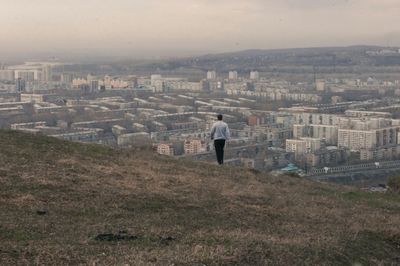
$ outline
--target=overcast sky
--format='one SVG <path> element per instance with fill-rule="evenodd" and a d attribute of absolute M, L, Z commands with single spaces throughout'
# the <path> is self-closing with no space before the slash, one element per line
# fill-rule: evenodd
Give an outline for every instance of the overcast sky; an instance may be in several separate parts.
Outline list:
<path fill-rule="evenodd" d="M 34 54 L 84 53 L 108 55 L 126 55 L 130 56 L 180 54 L 231 51 L 235 50 L 327 46 L 342 46 L 358 44 L 373 44 L 389 46 L 400 46 L 400 0 L 0 0 L 0 57 L 15 54 L 29 55 Z"/>

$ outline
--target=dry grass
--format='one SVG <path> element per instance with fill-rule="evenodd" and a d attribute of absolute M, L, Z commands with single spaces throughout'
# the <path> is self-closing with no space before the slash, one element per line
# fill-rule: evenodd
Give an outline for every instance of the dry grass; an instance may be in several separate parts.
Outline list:
<path fill-rule="evenodd" d="M 83 264 L 88 265 L 296 265 L 351 265 L 357 263 L 364 265 L 400 265 L 400 198 L 394 195 L 370 194 L 348 188 L 316 183 L 292 177 L 274 177 L 252 171 L 160 157 L 147 150 L 119 151 L 97 146 L 62 142 L 51 138 L 39 137 L 8 131 L 0 131 L 0 265 L 24 264 L 57 265 Z M 136 238 L 115 241 L 99 241 L 95 239 L 98 234 L 130 235 Z"/>

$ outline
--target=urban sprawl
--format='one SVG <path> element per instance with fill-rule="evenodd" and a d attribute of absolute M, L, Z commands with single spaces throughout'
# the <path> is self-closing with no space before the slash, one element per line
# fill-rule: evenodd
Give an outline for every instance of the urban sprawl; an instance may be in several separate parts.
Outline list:
<path fill-rule="evenodd" d="M 232 138 L 229 142 L 226 152 L 226 163 L 264 171 L 293 172 L 303 175 L 320 177 L 357 171 L 383 171 L 387 169 L 400 168 L 400 99 L 400 80 L 368 78 L 316 78 L 311 82 L 296 83 L 281 79 L 266 78 L 257 71 L 245 72 L 233 71 L 222 73 L 217 70 L 204 71 L 203 79 L 196 80 L 185 77 L 174 77 L 157 74 L 117 76 L 73 73 L 63 71 L 62 63 L 46 62 L 28 62 L 24 64 L 3 66 L 0 70 L 0 128 L 16 130 L 46 135 L 65 140 L 95 143 L 122 148 L 141 146 L 152 147 L 158 154 L 215 162 L 215 156 L 210 135 L 210 127 L 215 121 L 217 114 L 223 114 L 231 129 Z"/>

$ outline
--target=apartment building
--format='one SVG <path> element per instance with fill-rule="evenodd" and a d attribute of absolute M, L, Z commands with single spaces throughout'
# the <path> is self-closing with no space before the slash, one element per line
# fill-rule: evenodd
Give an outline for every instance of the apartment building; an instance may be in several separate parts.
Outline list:
<path fill-rule="evenodd" d="M 157 145 L 157 153 L 162 155 L 173 156 L 175 155 L 175 150 L 173 146 L 173 144 L 169 143 L 168 144 L 164 143 L 161 143 Z"/>
<path fill-rule="evenodd" d="M 320 150 L 323 145 L 323 143 L 321 139 L 317 138 L 302 138 L 298 139 L 287 139 L 286 142 L 286 151 L 288 152 L 292 152 L 296 154 L 301 154 L 310 153 Z"/>
<path fill-rule="evenodd" d="M 400 130 L 400 127 L 396 126 L 396 127 L 383 128 L 370 130 L 361 130 L 343 129 L 339 129 L 338 138 L 338 147 L 346 147 L 353 151 L 359 151 L 363 149 L 370 150 L 391 145 L 396 145 L 400 143 L 398 138 Z"/>
<path fill-rule="evenodd" d="M 187 154 L 195 154 L 203 152 L 207 151 L 206 150 L 206 144 L 204 140 L 198 139 L 193 139 L 189 140 L 186 140 L 184 143 L 184 153 Z"/>
<path fill-rule="evenodd" d="M 293 137 L 295 138 L 310 137 L 315 138 L 319 138 L 325 140 L 326 144 L 331 145 L 337 145 L 338 139 L 338 127 L 333 125 L 294 125 L 293 128 Z"/>

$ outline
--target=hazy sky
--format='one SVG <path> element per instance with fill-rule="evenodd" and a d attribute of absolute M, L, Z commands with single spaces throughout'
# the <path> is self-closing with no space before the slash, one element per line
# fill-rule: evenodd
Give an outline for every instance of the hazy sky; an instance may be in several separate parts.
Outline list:
<path fill-rule="evenodd" d="M 276 48 L 326 46 L 340 46 L 358 44 L 373 44 L 395 46 L 400 46 L 400 0 L 0 0 L 0 57 L 18 53 L 28 55 L 40 53 L 47 54 L 71 53 L 76 54 L 84 53 L 110 55 L 155 55 L 215 52 L 259 48 Z"/>

